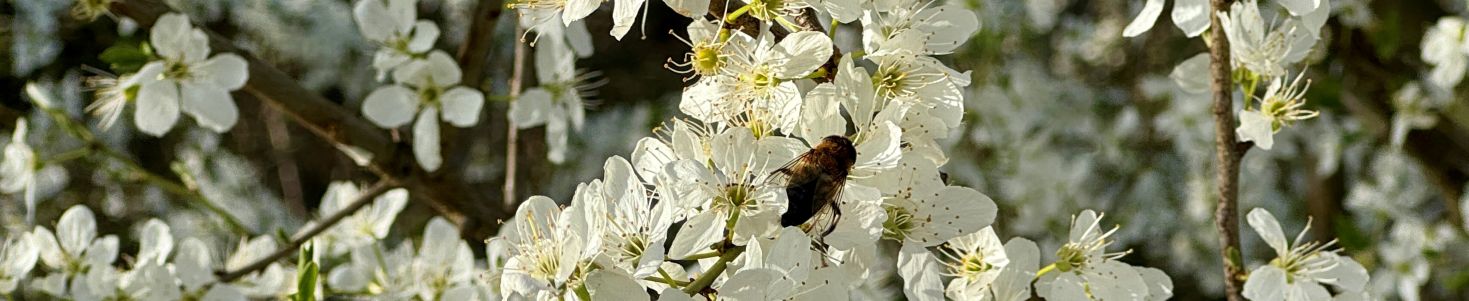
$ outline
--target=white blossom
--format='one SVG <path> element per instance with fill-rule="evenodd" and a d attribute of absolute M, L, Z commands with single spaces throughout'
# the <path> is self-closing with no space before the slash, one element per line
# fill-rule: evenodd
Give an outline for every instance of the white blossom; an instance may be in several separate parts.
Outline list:
<path fill-rule="evenodd" d="M 457 127 L 469 127 L 478 123 L 481 109 L 484 104 L 484 96 L 479 90 L 459 85 L 462 75 L 458 65 L 443 51 L 432 51 L 424 60 L 413 60 L 395 69 L 392 74 L 396 84 L 380 87 L 369 94 L 362 104 L 363 115 L 370 121 L 384 128 L 397 128 L 415 120 L 413 127 L 413 148 L 415 157 L 422 168 L 428 171 L 436 171 L 443 164 L 440 152 L 440 118 Z"/>
<path fill-rule="evenodd" d="M 0 242 L 0 294 L 9 295 L 17 289 L 33 268 L 37 262 L 40 249 L 34 241 L 31 234 L 23 232 L 16 236 L 9 237 Z"/>
<path fill-rule="evenodd" d="M 1247 298 L 1258 301 L 1298 300 L 1329 300 L 1333 298 L 1322 284 L 1330 284 L 1347 293 L 1363 291 L 1368 279 L 1367 271 L 1353 259 L 1339 255 L 1332 249 L 1336 241 L 1323 243 L 1302 241 L 1309 228 L 1309 224 L 1293 242 L 1288 242 L 1276 218 L 1270 212 L 1257 207 L 1247 215 L 1248 223 L 1275 252 L 1277 257 L 1268 264 L 1254 268 L 1245 284 L 1243 295 Z"/>
<path fill-rule="evenodd" d="M 242 88 L 248 79 L 247 61 L 238 55 L 227 53 L 210 57 L 209 37 L 205 32 L 192 26 L 187 16 L 171 12 L 159 18 L 151 30 L 150 44 L 162 60 L 150 62 L 142 67 L 136 76 L 140 82 L 134 120 L 139 130 L 153 136 L 161 136 L 169 131 L 177 120 L 180 112 L 190 114 L 199 125 L 216 132 L 223 132 L 231 129 L 238 119 L 238 110 L 229 92 Z"/>

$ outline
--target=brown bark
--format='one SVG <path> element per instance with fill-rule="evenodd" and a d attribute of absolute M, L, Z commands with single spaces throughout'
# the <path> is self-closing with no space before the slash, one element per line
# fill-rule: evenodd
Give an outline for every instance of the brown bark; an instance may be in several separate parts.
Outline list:
<path fill-rule="evenodd" d="M 1220 253 L 1222 259 L 1227 299 L 1231 301 L 1243 300 L 1242 294 L 1244 273 L 1240 245 L 1238 217 L 1238 183 L 1240 168 L 1240 162 L 1251 145 L 1238 142 L 1235 132 L 1235 123 L 1232 94 L 1233 87 L 1229 44 L 1217 13 L 1227 13 L 1231 0 L 1211 0 L 1212 10 L 1210 15 L 1211 25 L 1209 38 L 1211 66 L 1213 104 L 1212 109 L 1215 127 L 1217 199 L 1217 205 L 1215 215 L 1216 228 L 1219 233 Z"/>

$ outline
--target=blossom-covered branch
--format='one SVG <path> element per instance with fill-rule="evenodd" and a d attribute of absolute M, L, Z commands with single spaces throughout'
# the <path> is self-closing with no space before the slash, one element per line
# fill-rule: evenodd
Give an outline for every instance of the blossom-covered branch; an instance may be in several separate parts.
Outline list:
<path fill-rule="evenodd" d="M 220 271 L 219 279 L 223 282 L 230 282 L 243 276 L 267 268 L 277 261 L 297 252 L 299 248 L 314 237 L 333 227 L 345 218 L 354 214 L 359 210 L 371 203 L 380 195 L 396 187 L 395 183 L 385 180 L 380 180 L 379 182 L 360 192 L 355 199 L 331 215 L 323 218 L 309 225 L 307 229 L 291 237 L 289 241 L 274 252 L 257 259 L 253 262 L 237 269 L 226 271 Z"/>

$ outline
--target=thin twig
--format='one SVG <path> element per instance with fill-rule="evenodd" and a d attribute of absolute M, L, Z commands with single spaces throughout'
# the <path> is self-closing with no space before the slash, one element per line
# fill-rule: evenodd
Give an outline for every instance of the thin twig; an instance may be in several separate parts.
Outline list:
<path fill-rule="evenodd" d="M 1238 221 L 1238 181 L 1241 161 L 1250 144 L 1240 144 L 1235 135 L 1235 122 L 1232 105 L 1232 92 L 1233 88 L 1231 67 L 1230 46 L 1219 17 L 1219 13 L 1227 13 L 1231 0 L 1211 0 L 1212 9 L 1210 15 L 1211 27 L 1209 36 L 1213 98 L 1212 112 L 1214 116 L 1216 156 L 1216 176 L 1218 195 L 1215 217 L 1225 278 L 1226 295 L 1229 301 L 1242 301 L 1243 279 L 1243 266 L 1240 245 Z"/>
<path fill-rule="evenodd" d="M 95 153 L 119 163 L 127 173 L 149 183 L 154 186 L 189 200 L 186 204 L 207 210 L 219 217 L 230 230 L 237 234 L 248 235 L 253 235 L 253 231 L 246 227 L 235 217 L 214 203 L 198 191 L 173 180 L 148 170 L 125 155 L 113 149 L 100 141 L 84 126 L 59 109 L 38 103 L 38 107 L 43 111 L 64 130 L 67 134 L 80 141 L 85 145 L 82 149 Z"/>
<path fill-rule="evenodd" d="M 355 199 L 345 207 L 313 224 L 310 228 L 293 236 L 289 242 L 272 253 L 234 271 L 221 271 L 219 282 L 230 282 L 250 273 L 263 269 L 283 258 L 297 252 L 298 248 L 313 237 L 332 227 L 348 216 L 353 214 L 370 203 L 379 195 L 399 185 L 389 180 L 384 179 L 379 181 L 366 190 L 359 192 Z"/>
<path fill-rule="evenodd" d="M 507 118 L 506 133 L 505 181 L 502 190 L 505 211 L 513 211 L 518 201 L 515 194 L 518 159 L 518 127 Z M 524 65 L 527 50 L 524 41 L 517 41 L 515 46 L 511 76 L 508 83 L 510 100 L 512 104 L 520 96 L 522 88 L 524 75 Z M 524 29 L 518 25 L 515 33 L 517 37 L 523 36 Z"/>

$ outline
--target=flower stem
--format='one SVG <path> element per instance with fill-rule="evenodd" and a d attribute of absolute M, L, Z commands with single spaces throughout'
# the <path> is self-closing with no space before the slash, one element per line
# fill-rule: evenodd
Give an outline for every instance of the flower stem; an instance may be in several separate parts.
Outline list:
<path fill-rule="evenodd" d="M 734 23 L 737 18 L 741 16 L 747 12 L 752 8 L 752 4 L 747 4 L 726 15 L 724 21 L 727 23 Z"/>
<path fill-rule="evenodd" d="M 741 246 L 737 246 L 732 248 L 726 249 L 726 252 L 721 255 L 718 261 L 713 264 L 706 272 L 696 279 L 683 290 L 686 294 L 695 295 L 711 284 L 727 267 L 728 263 L 743 253 L 745 247 Z"/>
<path fill-rule="evenodd" d="M 1053 263 L 1042 268 L 1036 273 L 1035 278 L 1039 278 L 1044 275 L 1056 269 L 1056 265 L 1057 264 Z"/>
<path fill-rule="evenodd" d="M 695 254 L 682 258 L 682 260 L 697 260 L 707 258 L 717 257 L 721 254 L 717 251 L 712 251 L 708 252 L 700 253 Z"/>

